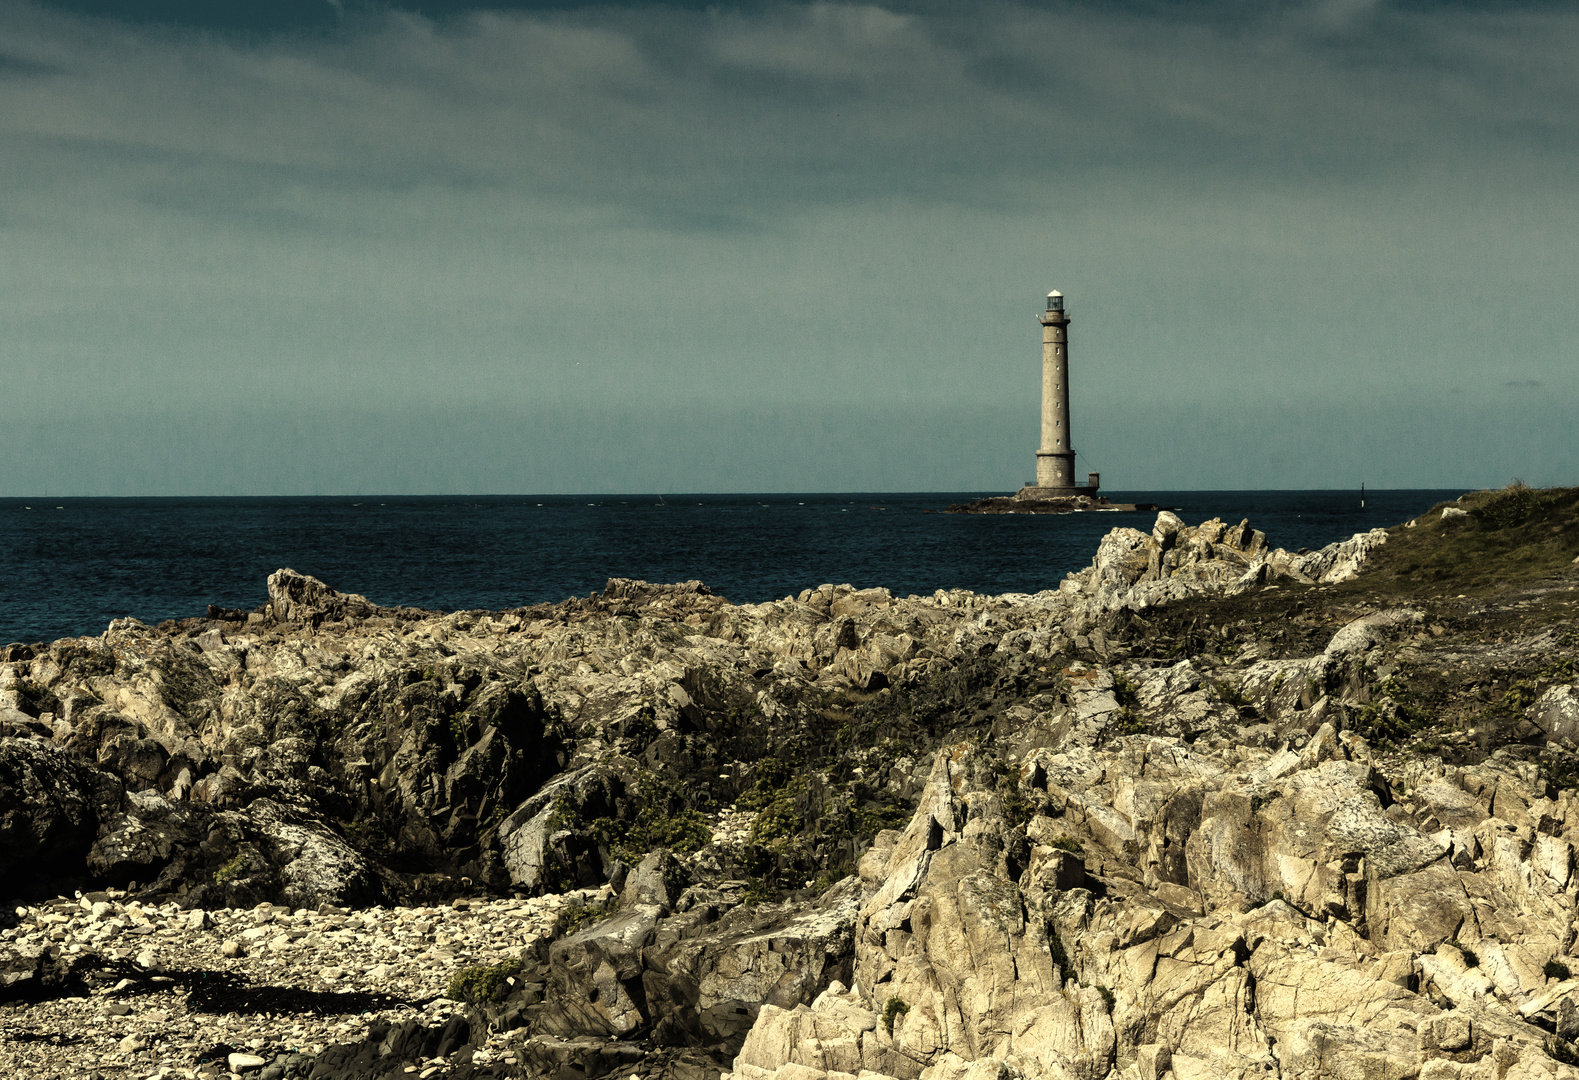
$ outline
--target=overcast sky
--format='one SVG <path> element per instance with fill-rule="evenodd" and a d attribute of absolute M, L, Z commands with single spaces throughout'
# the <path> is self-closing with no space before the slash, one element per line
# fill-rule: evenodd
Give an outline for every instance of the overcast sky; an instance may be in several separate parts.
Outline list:
<path fill-rule="evenodd" d="M 1068 294 L 1076 464 L 1114 489 L 1423 487 L 1579 483 L 1579 15 L 1572 3 L 1040 3 L 629 5 L 94 2 L 0 5 L 0 494 L 220 494 L 1012 489 L 1035 472 L 1042 298 L 1055 287 Z"/>

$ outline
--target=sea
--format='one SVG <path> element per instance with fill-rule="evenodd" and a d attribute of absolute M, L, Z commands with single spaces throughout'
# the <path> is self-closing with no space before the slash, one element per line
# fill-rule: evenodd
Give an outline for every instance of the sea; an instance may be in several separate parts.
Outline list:
<path fill-rule="evenodd" d="M 266 575 L 285 566 L 382 605 L 406 605 L 434 610 L 505 609 L 600 592 L 610 576 L 670 582 L 698 579 L 735 603 L 776 600 L 822 583 L 886 588 L 901 596 L 961 587 L 981 593 L 1034 592 L 1054 587 L 1070 572 L 1088 566 L 1101 537 L 1115 527 L 1151 528 L 1154 513 L 1109 511 L 1059 515 L 948 515 L 943 508 L 1000 492 L 895 493 L 111 498 L 0 498 L 0 642 L 37 642 L 102 633 L 111 620 L 129 615 L 150 623 L 205 614 L 209 605 L 251 609 L 266 601 Z M 1151 503 L 1174 510 L 1190 525 L 1216 516 L 1234 524 L 1246 518 L 1277 547 L 1314 549 L 1360 531 L 1399 524 L 1465 489 L 1340 491 L 1104 491 L 1115 502 Z"/>

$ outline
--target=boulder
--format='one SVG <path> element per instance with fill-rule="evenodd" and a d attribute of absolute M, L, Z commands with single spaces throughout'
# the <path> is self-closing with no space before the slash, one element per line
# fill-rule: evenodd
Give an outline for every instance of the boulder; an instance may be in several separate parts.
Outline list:
<path fill-rule="evenodd" d="M 35 738 L 0 737 L 0 871 L 14 879 L 52 872 L 65 875 L 82 866 L 100 826 L 101 815 L 120 798 L 120 785 L 112 778 L 64 750 Z"/>
<path fill-rule="evenodd" d="M 1528 714 L 1533 723 L 1540 729 L 1548 743 L 1579 745 L 1579 694 L 1571 684 L 1559 684 L 1548 689 L 1530 709 Z"/>
<path fill-rule="evenodd" d="M 268 575 L 267 582 L 270 610 L 274 618 L 281 622 L 303 622 L 316 623 L 377 616 L 384 611 L 361 595 L 339 593 L 315 577 L 284 568 Z"/>

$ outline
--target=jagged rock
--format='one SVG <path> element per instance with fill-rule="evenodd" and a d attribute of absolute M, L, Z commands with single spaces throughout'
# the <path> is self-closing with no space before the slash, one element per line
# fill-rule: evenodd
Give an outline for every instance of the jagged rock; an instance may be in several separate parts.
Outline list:
<path fill-rule="evenodd" d="M 1365 652 L 1384 639 L 1386 632 L 1400 626 L 1417 625 L 1425 620 L 1422 612 L 1410 609 L 1391 609 L 1361 617 L 1347 624 L 1336 633 L 1328 644 L 1323 655 L 1331 659 L 1342 659 Z"/>
<path fill-rule="evenodd" d="M 113 779 L 50 744 L 31 738 L 0 737 L 0 872 L 15 876 L 32 876 L 42 873 L 70 874 L 72 866 L 80 867 L 96 835 L 105 803 L 119 797 L 119 786 Z"/>
<path fill-rule="evenodd" d="M 40 863 L 52 851 L 86 896 L 29 910 L 10 941 L 31 965 L 45 948 L 105 950 L 104 985 L 152 995 L 208 964 L 228 977 L 245 968 L 330 998 L 420 968 L 422 1020 L 386 1010 L 366 1040 L 338 1029 L 315 1063 L 273 1055 L 284 1075 L 369 1076 L 427 1070 L 441 1051 L 457 1075 L 629 1073 L 706 1080 L 730 1059 L 743 1080 L 1017 1080 L 1021 1078 L 1552 1075 L 1542 1042 L 1579 1034 L 1573 965 L 1579 802 L 1572 793 L 1571 640 L 1552 618 L 1568 580 L 1555 576 L 1479 630 L 1494 602 L 1475 596 L 1397 600 L 1403 565 L 1387 553 L 1387 588 L 1310 589 L 1363 571 L 1386 534 L 1364 534 L 1305 556 L 1272 549 L 1247 522 L 1188 524 L 1164 513 L 1149 532 L 1114 530 L 1086 569 L 1051 591 L 990 597 L 952 589 L 921 598 L 828 584 L 773 603 L 734 605 L 702 586 L 611 579 L 602 594 L 512 611 L 439 614 L 378 607 L 286 570 L 271 578 L 268 613 L 148 626 L 118 619 L 103 636 L 0 653 L 0 761 L 15 763 L 10 825 Z M 468 1036 L 428 1020 L 442 990 L 466 997 Z M 137 881 L 138 901 L 91 891 Z M 119 1006 L 111 991 L 72 1012 Z"/>
<path fill-rule="evenodd" d="M 361 595 L 338 593 L 317 578 L 286 568 L 270 574 L 267 580 L 270 609 L 274 618 L 282 622 L 314 622 L 373 617 L 383 613 L 381 609 Z"/>
<path fill-rule="evenodd" d="M 1422 1076 L 1498 1054 L 1499 1067 L 1533 1068 L 1545 1063 L 1544 1032 L 1523 1022 L 1532 1015 L 1567 1024 L 1574 981 L 1544 990 L 1539 966 L 1565 948 L 1575 905 L 1569 842 L 1502 822 L 1489 809 L 1559 830 L 1567 812 L 1529 787 L 1518 770 L 1487 764 L 1458 777 L 1423 776 L 1404 813 L 1357 743 L 1337 738 L 1329 724 L 1303 753 L 1263 751 L 1231 767 L 1169 739 L 1132 739 L 1105 751 L 1037 752 L 1019 770 L 1021 789 L 1048 799 L 1022 828 L 1033 845 L 1028 862 L 1016 855 L 1014 820 L 975 750 L 963 745 L 940 752 L 914 819 L 901 835 L 886 834 L 861 864 L 866 898 L 858 923 L 855 980 L 797 1008 L 763 1009 L 735 1062 L 734 1080 L 818 1080 L 866 1071 L 910 1080 L 1006 1069 L 1015 1075 L 1257 1077 L 1279 1068 L 1287 1075 Z M 1460 853 L 1472 871 L 1455 870 Z"/>
<path fill-rule="evenodd" d="M 1372 552 L 1386 541 L 1386 530 L 1376 530 L 1301 556 L 1267 548 L 1266 536 L 1244 521 L 1232 527 L 1215 518 L 1192 529 L 1169 511 L 1162 511 L 1150 535 L 1128 528 L 1115 529 L 1101 540 L 1091 568 L 1070 575 L 1060 587 L 1061 596 L 1076 616 L 1089 624 L 1103 613 L 1124 610 L 1141 612 L 1193 596 L 1234 594 L 1286 578 L 1302 583 L 1346 581 L 1355 576 Z"/>
<path fill-rule="evenodd" d="M 620 910 L 608 919 L 556 941 L 549 952 L 545 1002 L 529 1009 L 534 1030 L 564 1040 L 593 1034 L 605 1039 L 649 1035 L 661 1045 L 704 1044 L 734 1053 L 763 1007 L 791 1008 L 814 999 L 829 983 L 850 976 L 851 934 L 861 887 L 854 877 L 836 885 L 814 903 L 742 907 L 740 893 L 688 892 L 673 915 L 660 899 L 668 894 L 660 857 L 652 856 L 630 877 Z"/>

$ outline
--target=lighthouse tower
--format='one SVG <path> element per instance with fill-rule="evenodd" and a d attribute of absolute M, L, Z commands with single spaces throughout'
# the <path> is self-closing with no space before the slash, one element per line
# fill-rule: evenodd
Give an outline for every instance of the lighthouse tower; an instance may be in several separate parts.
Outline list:
<path fill-rule="evenodd" d="M 1067 327 L 1070 321 L 1064 307 L 1064 296 L 1056 290 L 1048 294 L 1046 310 L 1039 319 L 1043 329 L 1041 436 L 1036 458 L 1036 479 L 1034 484 L 1023 487 L 1015 496 L 1020 499 L 1048 499 L 1095 495 L 1099 484 L 1099 474 L 1089 474 L 1087 485 L 1075 486 L 1075 451 L 1071 440 L 1070 423 L 1069 366 Z"/>

